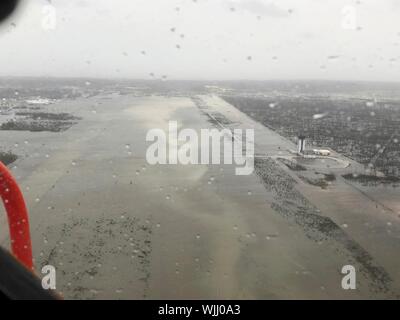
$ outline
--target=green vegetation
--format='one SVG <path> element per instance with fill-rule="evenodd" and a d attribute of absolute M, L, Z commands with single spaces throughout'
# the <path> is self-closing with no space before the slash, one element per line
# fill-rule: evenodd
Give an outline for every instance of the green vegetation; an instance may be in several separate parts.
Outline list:
<path fill-rule="evenodd" d="M 10 152 L 1 152 L 0 150 L 0 160 L 3 164 L 8 165 L 12 163 L 17 160 L 18 157 L 14 154 Z"/>

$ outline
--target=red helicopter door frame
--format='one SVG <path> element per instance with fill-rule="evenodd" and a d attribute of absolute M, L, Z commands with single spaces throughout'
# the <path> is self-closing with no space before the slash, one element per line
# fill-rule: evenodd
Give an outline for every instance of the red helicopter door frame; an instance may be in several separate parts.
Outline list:
<path fill-rule="evenodd" d="M 26 267 L 31 270 L 33 269 L 32 249 L 28 213 L 22 193 L 16 181 L 7 167 L 0 161 L 0 193 L 8 218 L 11 247 L 11 251 L 16 258 L 18 260 Z"/>

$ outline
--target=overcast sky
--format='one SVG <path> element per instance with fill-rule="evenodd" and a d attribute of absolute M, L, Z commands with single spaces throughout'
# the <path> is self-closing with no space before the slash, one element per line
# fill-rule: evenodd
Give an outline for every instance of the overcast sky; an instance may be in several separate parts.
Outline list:
<path fill-rule="evenodd" d="M 280 79 L 315 79 L 400 81 L 400 0 L 196 0 L 26 0 L 17 15 L 6 21 L 0 29 L 0 76 L 61 76 L 118 78 L 123 77 L 148 79 L 165 75 L 170 79 L 253 79 L 257 80 Z"/>

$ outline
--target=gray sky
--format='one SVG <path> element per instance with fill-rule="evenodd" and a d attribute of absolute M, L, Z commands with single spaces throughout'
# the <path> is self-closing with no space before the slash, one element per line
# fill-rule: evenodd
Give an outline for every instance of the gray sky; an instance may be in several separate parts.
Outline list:
<path fill-rule="evenodd" d="M 400 0 L 394 0 L 203 0 L 26 0 L 18 14 L 4 24 L 0 31 L 0 76 L 27 76 L 126 77 L 149 79 L 152 72 L 156 78 L 166 75 L 171 79 L 328 79 L 345 80 L 400 81 Z M 55 17 L 52 13 L 50 2 L 55 9 Z"/>

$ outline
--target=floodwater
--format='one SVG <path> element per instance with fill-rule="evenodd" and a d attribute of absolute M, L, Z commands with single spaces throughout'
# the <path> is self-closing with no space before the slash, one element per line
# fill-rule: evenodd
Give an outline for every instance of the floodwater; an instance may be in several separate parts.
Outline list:
<path fill-rule="evenodd" d="M 398 216 L 372 197 L 339 178 L 326 190 L 310 185 L 275 159 L 291 155 L 291 150 L 296 148 L 292 143 L 256 122 L 215 96 L 182 97 L 105 95 L 80 99 L 61 101 L 51 106 L 53 112 L 67 112 L 81 119 L 69 129 L 61 132 L 0 131 L 1 140 L 21 156 L 11 167 L 21 185 L 28 204 L 36 269 L 39 274 L 43 264 L 55 265 L 57 273 L 57 289 L 68 299 L 144 299 L 313 299 L 394 298 L 400 295 L 400 261 L 396 256 L 400 250 L 400 222 Z M 145 158 L 147 146 L 146 133 L 153 128 L 167 129 L 169 120 L 177 121 L 179 128 L 201 129 L 214 127 L 209 115 L 223 117 L 228 128 L 255 129 L 256 171 L 250 176 L 237 176 L 233 165 L 149 165 Z M 357 269 L 357 290 L 343 290 L 341 268 L 349 263 Z M 7 229 L 3 213 L 0 225 L 1 245 L 8 246 Z M 337 173 L 347 170 L 339 168 Z"/>

